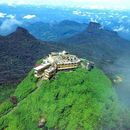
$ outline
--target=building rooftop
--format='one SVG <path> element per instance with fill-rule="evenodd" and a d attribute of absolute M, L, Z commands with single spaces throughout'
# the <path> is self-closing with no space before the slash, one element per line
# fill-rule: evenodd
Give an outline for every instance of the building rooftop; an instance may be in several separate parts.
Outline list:
<path fill-rule="evenodd" d="M 48 77 L 46 78 L 49 78 L 48 75 L 51 76 L 57 72 L 55 71 L 70 69 L 77 68 L 80 64 L 81 61 L 77 56 L 69 54 L 68 52 L 64 51 L 60 52 L 53 52 L 50 54 L 49 55 L 46 59 L 44 59 L 42 64 L 37 67 L 34 68 L 36 77 L 39 77 L 44 75 Z"/>
<path fill-rule="evenodd" d="M 37 71 L 42 69 L 46 67 L 47 66 L 52 65 L 49 63 L 45 63 L 47 64 L 42 64 L 34 68 L 34 70 L 36 70 Z"/>
<path fill-rule="evenodd" d="M 56 70 L 56 67 L 50 66 L 49 68 L 44 71 L 50 73 Z"/>
<path fill-rule="evenodd" d="M 80 59 L 75 56 L 76 55 L 71 55 L 65 51 L 58 53 L 54 53 L 53 51 L 53 54 L 51 53 L 48 58 L 48 61 L 53 62 L 57 64 L 63 64 L 76 63 L 80 62 Z"/>

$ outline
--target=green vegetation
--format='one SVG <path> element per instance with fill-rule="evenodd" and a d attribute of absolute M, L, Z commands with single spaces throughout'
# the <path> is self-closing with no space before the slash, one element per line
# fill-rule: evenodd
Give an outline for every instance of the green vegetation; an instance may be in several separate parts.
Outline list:
<path fill-rule="evenodd" d="M 8 100 L 7 100 L 1 104 L 0 107 L 0 117 L 5 114 L 9 112 L 13 107 L 13 104 Z"/>
<path fill-rule="evenodd" d="M 1 103 L 10 97 L 11 94 L 15 91 L 15 87 L 13 86 L 0 86 L 0 103 Z"/>
<path fill-rule="evenodd" d="M 28 75 L 17 87 L 17 88 L 12 96 L 16 96 L 16 97 L 18 100 L 18 102 L 22 100 L 26 97 L 37 88 L 36 84 L 37 80 L 35 77 L 34 79 L 33 72 L 32 70 Z M 10 101 L 10 99 L 8 99 L 0 105 L 0 116 L 5 114 L 9 112 L 13 107 L 15 107 L 15 105 L 13 105 Z"/>
<path fill-rule="evenodd" d="M 111 129 L 118 130 L 122 126 L 126 128 L 130 128 L 129 123 L 124 125 L 125 119 L 129 122 L 127 118 L 128 112 L 123 118 L 124 112 L 119 106 L 117 97 L 112 87 L 111 81 L 105 76 L 103 72 L 96 68 L 89 72 L 82 68 L 79 68 L 74 71 L 66 72 L 60 72 L 56 75 L 55 79 L 48 81 L 43 81 L 41 86 L 37 88 L 38 81 L 32 76 L 32 71 L 25 79 L 17 88 L 14 94 L 18 99 L 19 104 L 15 107 L 9 113 L 4 116 L 0 117 L 0 130 L 4 129 L 5 130 L 39 130 L 38 126 L 38 122 L 40 118 L 46 119 L 45 129 L 62 130 L 94 130 Z"/>
<path fill-rule="evenodd" d="M 36 85 L 37 79 L 34 77 L 33 72 L 32 70 L 28 75 L 18 86 L 14 93 L 14 95 L 18 98 L 18 102 L 19 101 L 25 98 L 26 97 L 33 91 L 38 87 Z"/>

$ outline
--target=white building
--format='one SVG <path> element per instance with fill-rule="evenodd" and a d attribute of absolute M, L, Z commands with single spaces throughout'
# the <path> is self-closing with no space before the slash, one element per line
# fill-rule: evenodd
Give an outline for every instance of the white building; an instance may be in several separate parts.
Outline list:
<path fill-rule="evenodd" d="M 50 54 L 49 55 L 44 61 L 43 59 L 43 63 L 37 67 L 35 69 L 34 67 L 35 77 L 44 77 L 44 79 L 48 79 L 52 77 L 56 72 L 56 71 L 61 70 L 72 69 L 77 68 L 80 64 L 81 60 L 77 57 L 74 55 L 72 55 L 68 53 L 65 51 L 61 52 L 57 53 L 58 52 L 53 52 Z"/>

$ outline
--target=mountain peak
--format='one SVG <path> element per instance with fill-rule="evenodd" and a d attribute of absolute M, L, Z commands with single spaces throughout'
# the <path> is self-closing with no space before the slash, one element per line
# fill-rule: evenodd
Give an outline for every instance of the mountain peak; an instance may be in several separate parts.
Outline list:
<path fill-rule="evenodd" d="M 17 33 L 21 33 L 26 34 L 24 33 L 29 33 L 25 28 L 21 27 L 17 27 L 16 31 L 14 32 Z"/>
<path fill-rule="evenodd" d="M 94 22 L 90 22 L 87 29 L 87 32 L 92 33 L 90 32 L 94 32 L 101 29 L 101 24 Z"/>
<path fill-rule="evenodd" d="M 16 31 L 12 33 L 9 35 L 8 34 L 8 38 L 13 38 L 17 40 L 24 39 L 24 40 L 27 39 L 33 39 L 34 41 L 35 37 L 34 37 L 28 32 L 29 31 L 22 27 L 17 27 Z"/>

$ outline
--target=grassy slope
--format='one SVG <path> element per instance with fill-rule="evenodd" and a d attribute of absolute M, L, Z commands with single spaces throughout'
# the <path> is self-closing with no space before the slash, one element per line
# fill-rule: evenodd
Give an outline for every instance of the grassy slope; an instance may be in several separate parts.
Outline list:
<path fill-rule="evenodd" d="M 9 98 L 11 94 L 15 91 L 15 87 L 13 86 L 0 86 L 0 104 L 4 101 Z"/>
<path fill-rule="evenodd" d="M 11 85 L 13 86 L 7 85 L 2 85 L 4 86 L 0 86 L 0 105 L 4 102 L 5 105 L 5 101 L 7 105 L 8 99 L 14 92 L 17 86 L 17 85 Z M 25 78 L 25 82 L 27 82 L 28 79 L 29 81 L 28 82 L 32 84 L 33 83 L 32 79 L 33 81 L 33 77 L 29 76 L 32 74 L 32 71 L 31 71 L 28 76 L 29 77 Z M 18 85 L 20 89 L 21 87 L 19 86 L 25 86 L 25 87 L 29 88 L 25 85 L 24 85 L 24 81 L 22 82 Z M 38 64 L 42 63 L 42 60 L 44 59 L 40 59 L 39 62 L 38 60 L 36 64 Z M 1 109 L 0 111 L 0 116 L 1 114 Z M 30 86 L 31 88 L 31 85 Z"/>
<path fill-rule="evenodd" d="M 14 94 L 12 93 L 7 94 L 9 95 L 5 95 L 4 90 L 2 90 L 0 91 L 1 93 L 1 97 L 0 99 L 2 99 L 5 101 L 1 103 L 3 104 L 0 104 L 0 117 L 4 115 L 10 111 L 14 106 L 12 103 L 11 104 L 9 99 L 6 99 L 12 95 L 16 96 L 18 100 L 18 102 L 19 102 L 25 98 L 32 92 L 37 88 L 36 81 L 37 83 L 37 79 L 33 76 L 33 71 L 31 71 L 23 81 L 18 85 L 16 90 L 15 90 Z M 37 64 L 40 64 L 42 62 L 42 58 L 41 60 L 37 61 Z M 6 93 L 8 93 L 8 90 L 5 89 Z M 2 96 L 2 94 L 4 95 L 6 96 Z"/>
<path fill-rule="evenodd" d="M 12 96 L 16 96 L 18 101 L 19 102 L 25 98 L 38 87 L 36 85 L 36 80 L 33 76 L 33 71 L 31 71 L 25 79 L 18 85 L 16 90 L 15 91 L 13 95 L 12 93 Z M 15 107 L 10 101 L 10 99 L 8 99 L 4 101 L 0 106 L 0 117 L 6 114 L 11 110 L 12 110 L 13 107 Z"/>
<path fill-rule="evenodd" d="M 90 72 L 80 68 L 75 71 L 69 72 L 59 72 L 57 75 L 55 80 L 47 81 L 43 82 L 40 88 L 36 89 L 36 80 L 32 77 L 32 73 L 20 84 L 16 90 L 14 95 L 17 96 L 20 103 L 14 108 L 6 115 L 1 117 L 0 122 L 0 129 L 5 128 L 5 130 L 38 130 L 38 127 L 37 127 L 40 117 L 44 117 L 47 121 L 46 126 L 47 128 L 73 130 L 79 129 L 92 130 L 98 130 L 107 128 L 109 124 L 109 129 L 116 129 L 119 124 L 124 122 L 120 117 L 122 112 L 121 108 L 119 108 L 117 99 L 116 95 L 111 86 L 110 80 L 99 70 L 95 69 Z M 36 90 L 33 93 L 32 90 Z M 129 127 L 128 125 L 124 127 Z"/>

